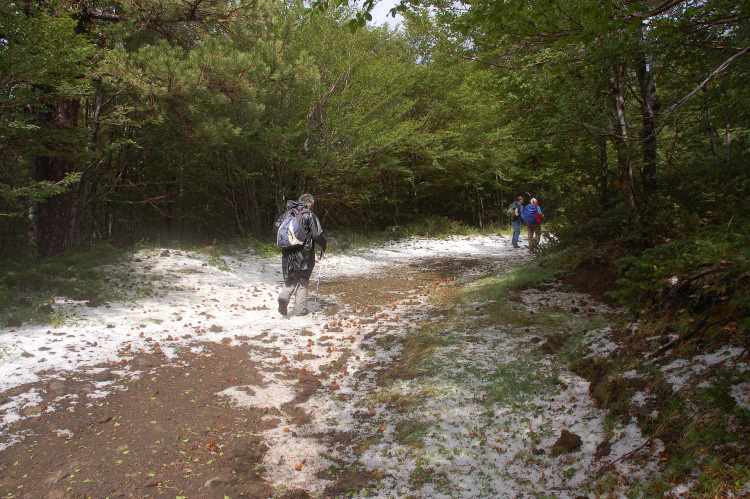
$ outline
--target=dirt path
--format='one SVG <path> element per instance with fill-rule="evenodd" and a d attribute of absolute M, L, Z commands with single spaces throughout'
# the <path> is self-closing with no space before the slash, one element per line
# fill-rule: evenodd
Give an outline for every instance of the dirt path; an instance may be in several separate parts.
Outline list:
<path fill-rule="evenodd" d="M 349 259 L 332 260 L 323 288 L 322 312 L 306 318 L 280 318 L 274 309 L 276 286 L 270 277 L 272 262 L 226 259 L 217 271 L 194 256 L 161 252 L 137 258 L 122 285 L 133 287 L 144 298 L 114 315 L 72 317 L 80 342 L 64 348 L 80 356 L 110 342 L 117 346 L 119 360 L 39 372 L 30 381 L 4 390 L 0 406 L 5 413 L 0 460 L 0 491 L 7 497 L 220 497 L 486 497 L 546 494 L 575 498 L 580 490 L 626 491 L 632 482 L 622 480 L 623 467 L 601 477 L 598 470 L 643 443 L 636 428 L 603 427 L 604 416 L 592 406 L 586 383 L 572 375 L 534 344 L 546 333 L 535 329 L 526 309 L 539 310 L 539 300 L 513 305 L 490 298 L 474 303 L 460 299 L 459 287 L 516 263 L 495 254 L 447 251 L 436 257 L 425 256 L 427 241 L 357 257 L 368 262 L 382 260 L 378 272 L 354 273 L 363 263 Z M 32 353 L 27 346 L 16 359 L 37 360 L 55 347 L 48 340 L 76 335 L 50 330 Z M 577 455 L 552 450 L 563 428 L 582 436 Z M 496 322 L 497 306 L 508 306 L 517 313 L 511 330 Z M 603 457 L 596 447 L 603 442 L 613 448 L 612 458 Z M 201 283 L 186 280 L 201 273 L 207 274 Z M 500 237 L 481 244 L 504 244 Z M 102 334 L 116 329 L 119 339 Z"/>

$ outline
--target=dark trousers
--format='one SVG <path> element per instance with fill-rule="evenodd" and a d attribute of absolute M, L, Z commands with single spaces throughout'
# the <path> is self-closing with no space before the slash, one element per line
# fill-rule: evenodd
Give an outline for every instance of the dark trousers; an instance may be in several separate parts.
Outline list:
<path fill-rule="evenodd" d="M 303 310 L 307 308 L 307 298 L 309 286 L 309 271 L 290 271 L 286 277 L 282 290 L 279 296 L 279 300 L 283 300 L 288 304 L 293 293 L 295 294 L 294 315 L 300 315 Z"/>

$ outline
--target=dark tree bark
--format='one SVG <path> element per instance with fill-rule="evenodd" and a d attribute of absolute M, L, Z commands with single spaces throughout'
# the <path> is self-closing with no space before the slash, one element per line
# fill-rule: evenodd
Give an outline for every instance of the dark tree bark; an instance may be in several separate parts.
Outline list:
<path fill-rule="evenodd" d="M 600 174 L 601 172 L 600 183 L 600 205 L 605 208 L 608 204 L 608 172 L 607 145 L 606 140 L 603 136 L 598 139 L 599 152 Z"/>
<path fill-rule="evenodd" d="M 74 146 L 67 140 L 71 130 L 77 126 L 80 101 L 76 99 L 63 99 L 53 104 L 50 110 L 39 117 L 38 122 L 47 134 L 44 147 L 50 153 L 36 156 L 34 166 L 34 179 L 39 182 L 44 181 L 58 183 L 75 171 L 75 166 L 71 158 Z M 75 194 L 70 192 L 51 196 L 36 205 L 34 212 L 34 242 L 39 256 L 48 257 L 70 249 L 71 241 L 71 211 Z"/>
<path fill-rule="evenodd" d="M 703 90 L 706 114 L 708 133 L 711 150 L 715 168 L 718 170 L 720 169 L 720 163 L 716 141 L 717 130 L 713 124 L 711 109 L 706 89 L 704 86 Z"/>
<path fill-rule="evenodd" d="M 656 129 L 659 104 L 650 61 L 647 55 L 643 55 L 637 63 L 637 74 L 639 82 L 641 102 L 642 128 L 641 134 L 643 165 L 641 172 L 641 176 L 644 192 L 647 198 L 656 188 L 655 177 L 657 170 L 657 150 Z"/>

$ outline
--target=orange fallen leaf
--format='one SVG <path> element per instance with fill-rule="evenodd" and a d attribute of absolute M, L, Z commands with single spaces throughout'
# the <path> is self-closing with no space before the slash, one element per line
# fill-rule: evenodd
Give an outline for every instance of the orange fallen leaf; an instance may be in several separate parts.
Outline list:
<path fill-rule="evenodd" d="M 300 471 L 302 468 L 302 463 L 297 463 L 295 466 L 295 470 Z"/>
<path fill-rule="evenodd" d="M 382 433 L 383 432 L 386 430 L 386 426 L 383 424 L 381 424 L 379 429 Z"/>

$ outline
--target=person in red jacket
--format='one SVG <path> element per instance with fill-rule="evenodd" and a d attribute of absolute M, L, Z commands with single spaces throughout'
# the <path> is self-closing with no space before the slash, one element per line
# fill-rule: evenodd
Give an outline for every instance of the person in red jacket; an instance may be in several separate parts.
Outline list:
<path fill-rule="evenodd" d="M 528 230 L 528 248 L 532 251 L 539 245 L 541 237 L 541 222 L 544 217 L 541 209 L 538 205 L 536 198 L 531 198 L 530 203 L 524 207 L 523 214 L 523 221 Z"/>

